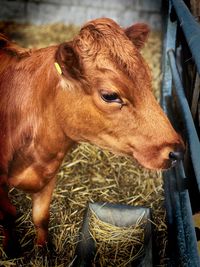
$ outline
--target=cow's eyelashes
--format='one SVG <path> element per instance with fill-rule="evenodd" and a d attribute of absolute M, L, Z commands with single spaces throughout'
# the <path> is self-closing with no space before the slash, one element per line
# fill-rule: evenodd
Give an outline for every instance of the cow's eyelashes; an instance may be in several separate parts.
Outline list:
<path fill-rule="evenodd" d="M 116 92 L 112 92 L 102 91 L 100 93 L 101 97 L 105 102 L 109 103 L 113 103 L 113 102 L 121 104 L 124 102 L 122 100 Z"/>

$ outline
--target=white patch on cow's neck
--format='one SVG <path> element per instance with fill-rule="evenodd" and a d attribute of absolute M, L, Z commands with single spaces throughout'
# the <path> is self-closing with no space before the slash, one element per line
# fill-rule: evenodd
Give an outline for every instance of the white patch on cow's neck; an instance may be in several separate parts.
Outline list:
<path fill-rule="evenodd" d="M 73 90 L 73 86 L 72 86 L 71 82 L 66 79 L 62 77 L 59 83 L 60 87 L 61 85 L 62 90 L 66 90 L 69 91 Z"/>

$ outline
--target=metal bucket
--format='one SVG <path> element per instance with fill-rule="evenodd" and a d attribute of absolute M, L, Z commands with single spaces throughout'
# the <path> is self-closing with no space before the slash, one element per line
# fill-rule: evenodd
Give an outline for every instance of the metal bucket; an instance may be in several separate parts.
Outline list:
<path fill-rule="evenodd" d="M 79 234 L 79 238 L 74 257 L 73 267 L 87 267 L 94 266 L 94 256 L 95 258 L 97 248 L 96 247 L 95 242 L 90 233 L 89 224 L 91 217 L 91 211 L 97 216 L 99 220 L 120 227 L 129 227 L 135 225 L 139 218 L 143 215 L 142 220 L 144 223 L 144 238 L 143 251 L 138 258 L 126 266 L 143 267 L 152 267 L 152 228 L 150 219 L 151 213 L 149 208 L 141 207 L 135 207 L 127 205 L 118 204 L 102 203 L 89 203 L 84 216 L 83 220 L 83 224 Z"/>

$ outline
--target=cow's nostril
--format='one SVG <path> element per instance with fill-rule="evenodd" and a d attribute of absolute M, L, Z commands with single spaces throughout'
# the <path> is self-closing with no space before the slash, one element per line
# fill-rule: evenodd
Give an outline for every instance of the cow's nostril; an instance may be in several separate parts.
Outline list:
<path fill-rule="evenodd" d="M 184 153 L 182 151 L 178 151 L 176 152 L 170 152 L 169 155 L 169 159 L 174 160 L 182 160 L 183 159 Z"/>

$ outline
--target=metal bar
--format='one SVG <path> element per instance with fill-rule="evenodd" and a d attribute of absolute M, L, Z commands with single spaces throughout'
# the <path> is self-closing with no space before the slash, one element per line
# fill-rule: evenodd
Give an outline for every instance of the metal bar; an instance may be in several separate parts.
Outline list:
<path fill-rule="evenodd" d="M 188 190 L 184 187 L 185 175 L 183 165 L 181 164 L 175 169 L 171 169 L 164 173 L 164 182 L 165 200 L 167 212 L 169 241 L 169 253 L 170 261 L 168 266 L 173 267 L 181 266 L 182 267 L 199 267 L 200 265 L 197 247 L 196 237 L 192 217 L 191 204 L 189 198 Z M 163 70 L 164 76 L 162 86 L 162 96 L 161 103 L 164 110 L 173 122 L 174 118 L 172 108 L 172 77 L 175 87 L 175 91 L 187 133 L 187 137 L 189 144 L 191 156 L 199 191 L 200 189 L 200 146 L 199 141 L 191 114 L 176 65 L 174 54 L 171 49 L 175 50 L 176 42 L 176 33 L 177 23 L 170 20 L 171 9 L 174 2 L 183 4 L 183 1 L 174 0 L 169 1 L 169 11 L 167 21 L 167 26 L 165 40 L 165 45 L 163 51 L 163 64 L 164 68 Z M 191 54 L 196 57 L 195 52 Z M 184 27 L 185 22 L 180 26 Z M 193 45 L 193 40 L 190 41 Z M 178 9 L 181 9 L 179 5 Z M 194 33 L 192 32 L 192 38 Z"/>
<path fill-rule="evenodd" d="M 191 203 L 190 203 L 188 190 L 186 186 L 185 179 L 185 174 L 182 162 L 180 162 L 176 167 L 165 172 L 164 173 L 164 179 L 165 199 L 167 214 L 168 223 L 169 245 L 170 267 L 182 266 L 193 267 L 197 267 L 200 265 L 197 247 L 197 243 L 192 216 Z M 167 103 L 167 113 L 171 121 L 175 124 L 173 113 L 172 102 L 170 98 Z"/>
<path fill-rule="evenodd" d="M 179 183 L 178 179 L 179 180 L 183 180 L 185 176 L 182 164 L 178 165 L 176 169 L 169 170 L 164 173 L 165 189 L 166 197 L 168 197 L 168 204 L 170 200 L 170 209 L 167 209 L 168 219 L 169 240 L 170 244 L 169 248 L 170 258 L 170 266 L 177 267 L 175 266 L 188 267 L 199 267 L 200 263 L 197 246 L 197 242 L 193 223 L 192 218 L 192 214 L 191 207 L 189 199 L 188 190 L 179 191 L 177 183 Z"/>
<path fill-rule="evenodd" d="M 168 170 L 170 171 L 166 171 L 163 175 L 164 181 L 165 203 L 167 217 L 168 233 L 168 256 L 170 260 L 167 265 L 167 266 L 174 267 L 180 266 L 180 260 L 184 258 L 185 258 L 186 245 L 185 243 L 183 229 L 182 219 L 180 215 L 180 207 L 177 207 L 178 203 L 179 205 L 179 201 L 177 198 L 177 193 L 174 192 L 174 183 L 175 179 L 172 170 Z M 183 240 L 184 245 L 180 248 L 178 240 Z M 177 228 L 179 228 L 178 234 L 177 236 Z M 173 206 L 175 202 L 176 206 Z"/>
<path fill-rule="evenodd" d="M 167 52 L 170 49 L 175 49 L 176 39 L 177 26 L 177 22 L 171 22 L 170 17 L 171 10 L 172 6 L 170 0 L 169 3 L 169 10 L 165 20 L 165 27 L 164 32 L 166 33 L 164 37 L 163 56 L 162 60 L 163 62 L 162 67 L 163 77 L 162 81 L 161 100 L 161 105 L 164 111 L 166 112 L 167 108 L 166 103 L 166 98 L 171 95 L 172 85 L 172 76 L 169 63 Z"/>
<path fill-rule="evenodd" d="M 172 72 L 173 81 L 175 86 L 175 94 L 176 92 L 178 102 L 180 107 L 182 119 L 185 125 L 187 133 L 187 137 L 189 144 L 190 152 L 194 170 L 198 187 L 199 193 L 200 191 L 200 144 L 199 140 L 194 124 L 190 109 L 187 100 L 185 96 L 184 90 L 178 71 L 173 50 L 172 49 L 168 51 L 168 53 L 169 59 Z"/>
<path fill-rule="evenodd" d="M 200 78 L 198 74 L 197 74 L 195 79 L 195 83 L 194 88 L 192 99 L 191 109 L 191 113 L 194 120 L 198 109 L 198 105 L 200 92 Z"/>
<path fill-rule="evenodd" d="M 194 60 L 196 64 L 198 72 L 200 76 L 200 55 L 199 51 L 200 47 L 200 27 L 199 23 L 198 23 L 190 12 L 183 0 L 171 0 L 172 3 L 176 11 L 178 18 L 186 39 L 191 52 Z"/>
<path fill-rule="evenodd" d="M 200 265 L 200 261 L 197 246 L 197 241 L 196 236 L 193 219 L 192 218 L 192 213 L 191 204 L 190 202 L 188 190 L 184 189 L 179 191 L 179 198 L 181 209 L 183 224 L 185 235 L 185 240 L 187 252 L 189 256 L 188 259 L 188 265 L 192 267 L 198 266 Z M 176 179 L 179 184 L 183 183 L 185 178 L 185 174 L 182 162 L 180 162 L 176 167 L 175 169 Z"/>

